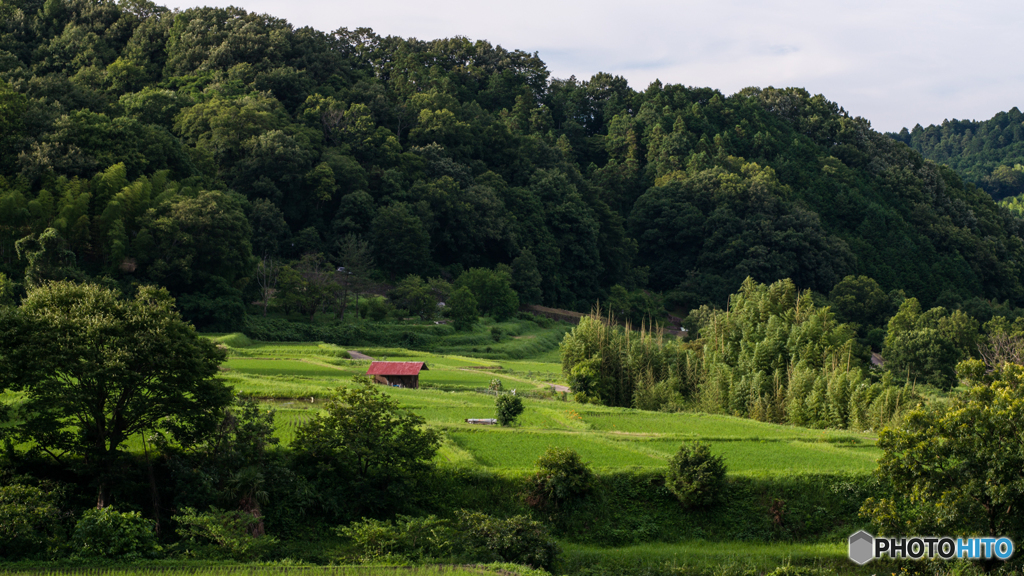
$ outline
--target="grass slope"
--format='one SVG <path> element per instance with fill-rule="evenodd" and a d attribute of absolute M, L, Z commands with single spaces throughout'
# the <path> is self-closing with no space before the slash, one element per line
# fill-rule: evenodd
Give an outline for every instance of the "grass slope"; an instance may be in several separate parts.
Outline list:
<path fill-rule="evenodd" d="M 572 448 L 594 467 L 608 472 L 620 469 L 662 469 L 683 443 L 695 440 L 709 441 L 714 452 L 725 457 L 731 475 L 780 475 L 798 473 L 866 473 L 874 467 L 879 452 L 871 435 L 776 425 L 722 415 L 695 413 L 658 413 L 561 401 L 558 393 L 550 399 L 524 398 L 526 410 L 515 427 L 501 428 L 466 424 L 465 419 L 494 417 L 494 396 L 473 392 L 487 387 L 493 377 L 502 380 L 505 388 L 523 391 L 548 391 L 558 379 L 560 364 L 535 360 L 497 360 L 417 351 L 400 348 L 359 348 L 360 352 L 380 359 L 427 362 L 428 370 L 421 373 L 420 390 L 385 388 L 400 404 L 425 418 L 428 424 L 443 431 L 447 441 L 437 457 L 437 464 L 483 470 L 522 472 L 532 470 L 538 457 L 550 447 Z M 277 409 L 277 430 L 285 446 L 293 439 L 297 427 L 314 416 L 336 387 L 351 385 L 352 376 L 365 373 L 370 361 L 343 359 L 346 347 L 321 343 L 260 343 L 238 335 L 223 335 L 213 338 L 228 349 L 225 378 L 241 392 L 257 395 Z"/>

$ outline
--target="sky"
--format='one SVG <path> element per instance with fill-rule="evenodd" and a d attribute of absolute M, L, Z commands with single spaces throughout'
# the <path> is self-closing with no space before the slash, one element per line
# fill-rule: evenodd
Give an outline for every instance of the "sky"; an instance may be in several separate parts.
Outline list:
<path fill-rule="evenodd" d="M 459 36 L 538 54 L 554 78 L 588 78 L 603 71 L 626 78 L 633 89 L 642 90 L 656 79 L 663 83 L 715 87 L 729 96 L 747 86 L 802 87 L 841 105 L 852 115 L 866 117 L 877 131 L 894 131 L 920 123 L 925 126 L 953 118 L 983 120 L 1015 106 L 1024 108 L 1024 68 L 1020 63 L 1019 31 L 1024 28 L 1024 3 L 1019 0 L 860 0 L 856 2 L 829 0 L 635 0 L 631 3 L 602 0 L 519 0 L 512 2 L 449 0 L 310 0 L 156 1 L 171 8 L 232 5 L 286 19 L 297 27 L 310 26 L 325 31 L 369 26 L 378 34 L 429 39 Z"/>

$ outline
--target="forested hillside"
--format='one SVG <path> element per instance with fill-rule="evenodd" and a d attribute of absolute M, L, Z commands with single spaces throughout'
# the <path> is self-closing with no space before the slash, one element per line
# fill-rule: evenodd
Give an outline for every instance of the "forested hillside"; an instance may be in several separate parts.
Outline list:
<path fill-rule="evenodd" d="M 655 83 L 639 92 L 619 77 L 553 79 L 539 56 L 461 37 L 430 41 L 379 36 L 367 29 L 322 32 L 235 8 L 207 8 L 173 12 L 145 1 L 2 0 L 0 9 L 0 271 L 25 288 L 51 278 L 91 278 L 124 288 L 151 282 L 169 287 L 184 314 L 200 327 L 226 329 L 240 324 L 246 304 L 260 299 L 255 276 L 260 259 L 294 260 L 321 252 L 333 266 L 349 266 L 343 247 L 365 241 L 377 280 L 394 283 L 410 274 L 453 279 L 466 269 L 504 266 L 521 301 L 585 310 L 616 287 L 665 293 L 668 307 L 688 310 L 707 303 L 722 306 L 748 275 L 761 283 L 790 277 L 797 286 L 827 293 L 848 274 L 870 275 L 886 292 L 901 289 L 927 306 L 979 299 L 1024 300 L 1021 222 L 997 206 L 988 195 L 824 98 L 798 89 L 747 89 L 729 97 L 713 89 Z"/>
<path fill-rule="evenodd" d="M 941 126 L 931 125 L 926 128 L 917 125 L 911 130 L 903 129 L 897 134 L 888 135 L 907 144 L 928 159 L 949 165 L 966 180 L 988 191 L 996 200 L 1024 194 L 1024 114 L 1015 107 L 1006 112 L 1000 112 L 988 121 L 945 120 Z"/>

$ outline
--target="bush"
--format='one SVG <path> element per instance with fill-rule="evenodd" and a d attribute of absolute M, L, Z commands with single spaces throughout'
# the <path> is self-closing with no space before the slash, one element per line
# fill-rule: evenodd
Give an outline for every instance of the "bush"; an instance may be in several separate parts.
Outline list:
<path fill-rule="evenodd" d="M 532 488 L 527 496 L 527 504 L 539 510 L 550 509 L 558 509 L 588 496 L 593 490 L 595 483 L 595 477 L 587 464 L 582 461 L 578 453 L 571 449 L 549 448 L 538 460 L 538 471 L 531 479 Z"/>
<path fill-rule="evenodd" d="M 521 514 L 505 519 L 497 518 L 481 513 L 462 510 L 457 513 L 456 534 L 462 537 L 454 542 L 456 549 L 475 562 L 493 562 L 500 561 L 526 565 L 550 571 L 560 550 L 556 543 L 552 540 L 544 525 Z"/>
<path fill-rule="evenodd" d="M 47 492 L 37 487 L 18 484 L 0 486 L 0 558 L 7 560 L 22 558 L 40 557 L 53 552 L 55 546 L 62 541 L 63 530 L 60 520 L 60 511 L 54 501 L 53 492 Z"/>
<path fill-rule="evenodd" d="M 726 467 L 722 458 L 711 454 L 709 445 L 699 442 L 694 442 L 689 445 L 683 445 L 678 452 L 670 459 L 666 479 L 666 487 L 677 497 L 684 507 L 691 508 L 707 507 L 718 503 L 724 490 Z"/>
<path fill-rule="evenodd" d="M 339 388 L 335 397 L 326 404 L 322 413 L 299 426 L 291 445 L 296 469 L 319 489 L 322 504 L 336 517 L 345 519 L 394 513 L 410 503 L 417 479 L 432 468 L 431 461 L 440 443 L 437 431 L 424 427 L 424 418 L 399 406 L 398 402 L 375 385 L 364 374 L 353 378 L 353 384 L 362 384 L 357 388 Z"/>
<path fill-rule="evenodd" d="M 382 298 L 377 297 L 366 300 L 366 312 L 362 316 L 367 317 L 374 321 L 382 321 L 395 309 L 392 303 Z"/>
<path fill-rule="evenodd" d="M 277 539 L 271 536 L 254 536 L 254 532 L 260 524 L 260 518 L 240 510 L 226 511 L 211 507 L 210 512 L 200 513 L 193 508 L 185 508 L 172 519 L 178 523 L 177 532 L 183 539 L 178 546 L 186 549 L 189 555 L 201 557 L 227 557 L 240 561 L 251 561 L 261 558 L 277 543 Z"/>
<path fill-rule="evenodd" d="M 510 394 L 503 394 L 496 397 L 496 415 L 497 423 L 502 426 L 507 426 L 513 424 L 519 416 L 524 411 L 524 407 L 520 398 Z"/>
<path fill-rule="evenodd" d="M 156 557 L 162 549 L 157 543 L 153 521 L 142 517 L 138 512 L 119 512 L 109 506 L 104 508 L 87 510 L 76 524 L 71 542 L 77 551 L 76 555 L 85 558 L 105 558 L 131 560 Z"/>
<path fill-rule="evenodd" d="M 432 515 L 420 518 L 398 515 L 394 521 L 386 520 L 364 519 L 338 529 L 338 534 L 350 538 L 361 553 L 360 560 L 365 563 L 377 562 L 383 559 L 404 559 L 417 561 L 446 558 L 453 556 L 452 539 L 454 535 L 451 522 Z"/>
<path fill-rule="evenodd" d="M 490 327 L 490 334 L 492 339 L 496 342 L 500 342 L 504 334 L 504 332 L 501 327 L 495 326 Z"/>
<path fill-rule="evenodd" d="M 432 559 L 452 559 L 466 563 L 509 562 L 550 570 L 560 549 L 542 524 L 525 516 L 519 515 L 504 519 L 477 512 L 459 510 L 454 520 L 442 519 L 435 516 L 419 517 L 398 516 L 395 521 L 364 519 L 338 529 L 338 533 L 353 540 L 362 561 L 378 561 L 382 559 L 422 561 Z"/>

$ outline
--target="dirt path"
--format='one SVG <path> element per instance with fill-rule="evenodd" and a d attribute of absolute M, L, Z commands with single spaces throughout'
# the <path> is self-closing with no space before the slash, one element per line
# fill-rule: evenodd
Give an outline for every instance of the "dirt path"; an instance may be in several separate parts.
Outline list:
<path fill-rule="evenodd" d="M 369 356 L 353 350 L 349 350 L 348 352 L 351 358 L 357 360 L 369 360 L 373 361 L 374 359 Z"/>

